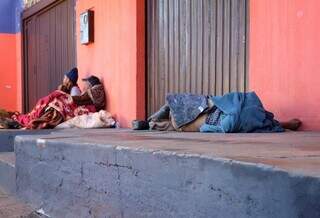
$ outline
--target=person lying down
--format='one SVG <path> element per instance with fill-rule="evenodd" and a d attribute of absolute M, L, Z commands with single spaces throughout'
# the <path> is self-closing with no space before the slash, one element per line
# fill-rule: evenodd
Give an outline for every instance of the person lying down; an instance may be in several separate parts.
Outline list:
<path fill-rule="evenodd" d="M 26 114 L 21 114 L 17 112 L 13 113 L 2 111 L 2 116 L 0 113 L 0 128 L 13 128 L 36 129 L 51 129 L 66 121 L 82 115 L 89 115 L 100 111 L 106 107 L 104 88 L 99 79 L 94 76 L 84 79 L 86 86 L 85 84 L 84 92 L 81 94 L 77 84 L 78 76 L 78 71 L 74 68 L 67 74 L 59 88 L 46 96 L 40 99 L 35 106 L 32 111 Z M 107 125 L 108 124 L 112 125 L 114 120 L 109 113 L 108 116 L 104 116 L 102 121 L 106 121 L 108 123 L 103 127 L 112 127 Z"/>
<path fill-rule="evenodd" d="M 242 93 L 238 92 L 234 92 L 221 96 L 210 96 L 190 94 L 168 94 L 166 97 L 166 104 L 157 112 L 151 116 L 147 120 L 150 130 L 169 131 L 198 132 L 229 133 L 255 133 L 278 132 L 283 132 L 285 129 L 296 130 L 300 127 L 301 121 L 297 119 L 281 123 L 274 119 L 274 115 L 272 113 L 265 110 L 259 98 L 255 92 Z"/>

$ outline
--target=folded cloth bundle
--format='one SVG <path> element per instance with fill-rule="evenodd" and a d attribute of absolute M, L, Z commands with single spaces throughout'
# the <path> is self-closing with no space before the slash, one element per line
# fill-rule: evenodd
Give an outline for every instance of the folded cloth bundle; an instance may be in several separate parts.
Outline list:
<path fill-rule="evenodd" d="M 93 113 L 77 116 L 65 122 L 60 124 L 56 127 L 57 129 L 72 128 L 82 128 L 86 129 L 95 128 L 110 128 L 114 127 L 116 123 L 109 112 L 107 112 L 104 110 L 100 110 L 99 112 Z"/>

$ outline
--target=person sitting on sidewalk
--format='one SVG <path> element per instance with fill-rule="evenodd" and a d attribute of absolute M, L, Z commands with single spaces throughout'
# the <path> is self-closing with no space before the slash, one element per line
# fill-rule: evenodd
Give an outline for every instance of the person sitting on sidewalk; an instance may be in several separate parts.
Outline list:
<path fill-rule="evenodd" d="M 43 98 L 40 99 L 35 106 L 32 111 L 26 114 L 21 114 L 17 112 L 13 113 L 9 113 L 10 117 L 3 118 L 0 122 L 0 127 L 19 127 L 27 129 L 49 129 L 54 128 L 61 123 L 78 116 L 95 112 L 105 108 L 105 95 L 103 86 L 97 77 L 93 76 L 85 79 L 89 85 L 85 88 L 85 92 L 81 95 L 77 96 L 78 95 L 71 96 L 72 88 L 76 86 L 77 78 L 66 74 L 71 83 L 65 78 L 63 84 L 59 88 Z M 14 122 L 14 124 L 6 125 L 10 122 Z M 73 73 L 78 72 L 73 69 Z M 1 125 L 1 121 L 3 121 L 3 125 Z"/>
<path fill-rule="evenodd" d="M 72 97 L 73 101 L 79 106 L 88 105 L 94 105 L 96 110 L 96 111 L 100 111 L 106 107 L 105 92 L 104 87 L 100 81 L 96 76 L 91 76 L 82 80 L 85 82 L 84 91 L 81 95 Z"/>
<path fill-rule="evenodd" d="M 72 96 L 77 96 L 81 95 L 81 91 L 77 83 L 78 79 L 78 70 L 77 68 L 73 68 L 73 69 L 66 73 L 63 79 L 63 80 L 62 84 L 58 87 L 58 90 L 64 91 Z"/>
<path fill-rule="evenodd" d="M 91 113 L 97 112 L 105 108 L 105 95 L 104 88 L 99 79 L 93 75 L 88 78 L 82 80 L 86 82 L 85 83 L 84 92 L 80 95 L 71 96 L 67 93 L 60 91 L 55 92 L 48 96 L 54 95 L 53 100 L 49 102 L 44 113 L 38 118 L 34 119 L 28 124 L 27 128 L 32 129 L 55 128 L 57 125 L 75 117 Z M 65 87 L 65 85 L 62 86 Z"/>

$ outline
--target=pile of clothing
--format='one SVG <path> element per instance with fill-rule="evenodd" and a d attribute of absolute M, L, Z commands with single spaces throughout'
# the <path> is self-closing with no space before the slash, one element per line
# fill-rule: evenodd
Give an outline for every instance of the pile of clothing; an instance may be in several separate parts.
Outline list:
<path fill-rule="evenodd" d="M 272 113 L 265 110 L 259 98 L 255 92 L 242 93 L 238 92 L 234 92 L 221 96 L 211 96 L 188 94 L 168 94 L 166 98 L 166 104 L 156 113 L 148 119 L 149 125 L 151 130 L 169 131 L 170 130 L 190 132 L 203 132 L 226 133 L 243 133 L 282 132 L 284 131 L 279 122 L 274 119 L 274 115 Z"/>
<path fill-rule="evenodd" d="M 104 110 L 101 110 L 98 112 L 77 116 L 60 124 L 56 127 L 56 129 L 77 128 L 87 129 L 98 128 L 108 128 L 117 126 L 115 121 L 110 113 Z"/>

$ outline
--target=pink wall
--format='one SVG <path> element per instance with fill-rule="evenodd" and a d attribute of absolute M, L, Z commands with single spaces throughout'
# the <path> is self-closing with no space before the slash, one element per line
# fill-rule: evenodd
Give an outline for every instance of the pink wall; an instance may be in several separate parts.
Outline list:
<path fill-rule="evenodd" d="M 21 39 L 22 41 L 21 33 L 17 33 L 16 36 L 16 76 L 16 111 L 22 112 L 22 56 Z"/>
<path fill-rule="evenodd" d="M 120 123 L 121 127 L 128 127 L 133 119 L 145 119 L 145 89 L 144 36 L 144 0 L 81 0 L 76 2 L 77 22 L 77 63 L 81 77 L 93 74 L 101 78 L 104 83 L 107 95 L 107 110 L 111 112 Z M 94 10 L 95 15 L 95 42 L 89 45 L 81 45 L 79 38 L 79 14 L 88 9 Z"/>
<path fill-rule="evenodd" d="M 0 3 L 0 108 L 12 111 L 16 110 L 21 111 L 22 106 L 21 89 L 21 44 L 20 21 L 20 17 L 19 15 L 22 9 L 22 0 L 1 0 Z"/>
<path fill-rule="evenodd" d="M 13 111 L 17 110 L 21 110 L 21 69 L 20 64 L 21 60 L 20 55 L 20 33 L 14 34 L 7 34 L 1 33 L 0 36 L 0 97 L 0 108 Z"/>
<path fill-rule="evenodd" d="M 319 58 L 320 44 L 320 0 L 252 0 L 250 3 L 250 54 L 249 52 L 250 89 L 255 90 L 262 99 L 266 108 L 274 112 L 278 119 L 284 120 L 296 117 L 301 119 L 304 122 L 303 129 L 308 130 L 320 130 L 320 62 Z"/>

